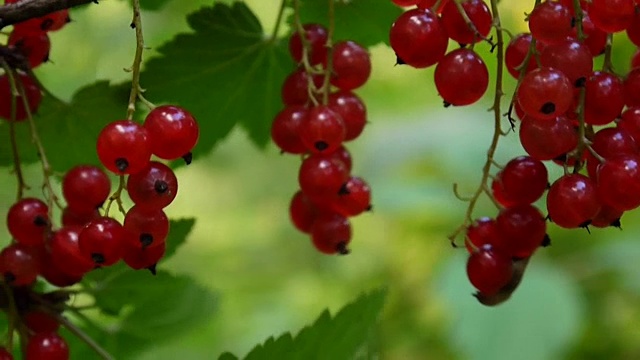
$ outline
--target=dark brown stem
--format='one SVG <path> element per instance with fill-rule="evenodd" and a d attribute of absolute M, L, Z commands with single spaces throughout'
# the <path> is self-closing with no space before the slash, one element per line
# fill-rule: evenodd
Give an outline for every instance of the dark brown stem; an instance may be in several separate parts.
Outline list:
<path fill-rule="evenodd" d="M 56 11 L 90 3 L 98 3 L 98 0 L 24 0 L 17 3 L 1 6 L 0 7 L 0 29 L 32 18 L 43 16 Z"/>

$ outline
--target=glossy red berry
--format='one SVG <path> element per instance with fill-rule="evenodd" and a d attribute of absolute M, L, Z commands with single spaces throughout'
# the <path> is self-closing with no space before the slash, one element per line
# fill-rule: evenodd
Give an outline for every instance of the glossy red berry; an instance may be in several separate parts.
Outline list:
<path fill-rule="evenodd" d="M 319 154 L 329 154 L 338 149 L 342 144 L 345 138 L 346 129 L 343 121 L 340 115 L 328 106 L 324 105 L 319 105 L 310 109 L 305 119 L 300 124 L 299 131 L 300 139 L 308 151 Z"/>
<path fill-rule="evenodd" d="M 590 225 L 600 228 L 611 227 L 621 227 L 620 219 L 624 212 L 613 208 L 603 204 L 598 213 L 591 219 Z"/>
<path fill-rule="evenodd" d="M 159 246 L 165 242 L 169 232 L 169 221 L 165 213 L 160 209 L 149 210 L 134 205 L 127 213 L 125 217 L 123 226 L 126 232 L 125 240 L 132 247 L 142 248 L 144 249 Z"/>
<path fill-rule="evenodd" d="M 80 250 L 79 241 L 79 235 L 83 228 L 79 226 L 64 226 L 54 232 L 49 242 L 50 256 L 52 264 L 62 272 L 69 275 L 76 276 L 82 276 L 96 266 L 90 256 Z"/>
<path fill-rule="evenodd" d="M 45 359 L 50 360 L 69 360 L 69 349 L 65 340 L 60 336 L 54 332 L 50 332 L 48 333 L 37 333 L 29 338 L 27 344 L 25 358 L 25 360 L 41 360 Z"/>
<path fill-rule="evenodd" d="M 491 29 L 493 19 L 488 6 L 483 0 L 466 0 L 461 3 L 462 7 L 476 29 L 478 33 L 472 30 L 459 12 L 455 2 L 448 2 L 443 8 L 441 16 L 442 23 L 448 35 L 452 40 L 462 44 L 470 44 L 478 42 L 487 37 Z"/>
<path fill-rule="evenodd" d="M 289 211 L 290 218 L 294 226 L 300 231 L 304 233 L 310 233 L 313 224 L 320 211 L 320 209 L 300 190 L 295 193 L 290 202 Z"/>
<path fill-rule="evenodd" d="M 401 14 L 392 26 L 390 32 L 390 43 L 398 58 L 399 63 L 406 64 L 416 68 L 425 68 L 434 65 L 444 57 L 448 44 L 449 38 L 438 16 L 429 10 L 415 9 L 404 12 L 402 15 Z"/>
<path fill-rule="evenodd" d="M 550 219 L 557 225 L 564 228 L 575 228 L 589 225 L 590 220 L 599 212 L 601 204 L 597 196 L 595 182 L 591 179 L 581 174 L 568 174 L 561 177 L 553 183 L 547 195 L 547 208 Z"/>
<path fill-rule="evenodd" d="M 37 84 L 28 76 L 23 74 L 19 74 L 15 77 L 16 81 L 20 81 L 24 89 L 24 93 L 27 99 L 29 111 L 32 114 L 36 112 L 42 100 L 42 94 Z M 9 80 L 7 75 L 0 75 L 0 117 L 11 121 L 12 107 L 12 97 L 13 97 Z M 24 121 L 27 117 L 27 113 L 22 96 L 17 96 L 15 100 L 16 107 L 15 112 L 15 121 Z"/>
<path fill-rule="evenodd" d="M 91 213 L 96 209 L 102 206 L 109 196 L 111 188 L 111 183 L 109 178 L 106 173 L 99 168 L 91 165 L 77 165 L 66 173 L 63 179 L 62 186 L 63 195 L 69 207 L 74 209 L 75 213 Z"/>
<path fill-rule="evenodd" d="M 516 91 L 516 96 L 519 103 L 525 113 L 530 116 L 539 119 L 553 119 L 567 111 L 571 105 L 573 100 L 573 87 L 569 79 L 561 71 L 551 68 L 538 68 L 525 75 L 520 85 Z"/>
<path fill-rule="evenodd" d="M 513 37 L 506 48 L 504 58 L 506 67 L 509 73 L 516 79 L 518 79 L 531 44 L 532 38 L 531 34 L 527 33 L 522 33 Z M 534 58 L 530 56 L 525 72 L 525 74 L 537 68 L 537 64 Z M 540 43 L 536 43 L 536 48 L 540 53 L 544 46 Z"/>
<path fill-rule="evenodd" d="M 540 55 L 540 59 L 542 66 L 556 69 L 563 73 L 575 87 L 579 87 L 583 86 L 588 76 L 592 73 L 593 65 L 593 57 L 589 49 L 586 45 L 571 39 L 566 39 L 546 46 Z"/>
<path fill-rule="evenodd" d="M 575 149 L 578 143 L 578 133 L 572 122 L 562 115 L 552 120 L 539 120 L 534 118 L 526 117 L 522 120 L 519 132 L 520 141 L 527 154 L 536 159 L 541 160 L 551 160 L 563 155 Z"/>
<path fill-rule="evenodd" d="M 568 8 L 561 3 L 554 1 L 546 1 L 537 5 L 529 15 L 528 19 L 529 23 L 529 28 L 533 37 L 540 41 L 550 44 L 561 42 L 565 40 L 571 33 L 573 25 L 573 17 Z"/>
<path fill-rule="evenodd" d="M 596 125 L 604 125 L 613 122 L 621 113 L 624 106 L 624 89 L 622 81 L 616 75 L 606 72 L 595 71 L 589 76 L 586 83 L 586 90 L 584 106 L 584 119 L 587 124 Z"/>
<path fill-rule="evenodd" d="M 329 199 L 336 195 L 344 183 L 348 178 L 348 173 L 347 168 L 342 161 L 329 155 L 311 155 L 303 161 L 299 171 L 299 184 L 301 189 L 305 194 L 313 199 Z"/>
<path fill-rule="evenodd" d="M 605 50 L 607 39 L 607 33 L 601 30 L 594 25 L 589 15 L 588 11 L 583 10 L 583 17 L 582 24 L 584 37 L 583 42 L 589 49 L 593 57 L 603 54 Z M 575 39 L 577 39 L 577 27 L 573 27 L 572 36 Z"/>
<path fill-rule="evenodd" d="M 513 273 L 513 264 L 511 259 L 507 256 L 499 252 L 493 250 L 491 246 L 483 246 L 469 256 L 466 267 L 467 275 L 471 284 L 481 293 L 488 296 L 496 293 L 509 282 Z"/>
<path fill-rule="evenodd" d="M 97 154 L 102 164 L 111 171 L 117 174 L 131 174 L 139 172 L 149 163 L 152 152 L 152 148 L 151 137 L 146 129 L 142 126 L 130 120 L 119 120 L 111 123 L 104 127 L 98 136 L 97 143 Z"/>
<path fill-rule="evenodd" d="M 528 156 L 521 156 L 510 160 L 500 172 L 500 176 L 496 178 L 501 190 L 509 205 L 520 204 L 531 204 L 540 198 L 543 194 L 548 184 L 548 173 L 546 167 L 541 161 Z"/>
<path fill-rule="evenodd" d="M 458 106 L 471 104 L 479 100 L 485 92 L 488 86 L 489 78 L 487 67 L 480 57 L 473 50 L 462 48 L 449 53 L 437 64 L 434 75 L 434 81 L 437 89 L 446 104 Z"/>
<path fill-rule="evenodd" d="M 640 205 L 640 157 L 636 155 L 624 155 L 606 159 L 597 167 L 597 189 L 599 197 L 603 205 L 606 205 L 616 210 L 623 211 L 632 210 Z"/>
<path fill-rule="evenodd" d="M 319 252 L 326 254 L 339 254 L 344 255 L 350 253 L 347 247 L 351 240 L 351 226 L 349 220 L 345 217 L 336 213 L 324 213 L 317 216 L 311 229 L 311 236 L 313 244 Z"/>
<path fill-rule="evenodd" d="M 96 209 L 89 212 L 79 212 L 72 209 L 68 207 L 64 207 L 62 215 L 61 220 L 63 226 L 78 226 L 82 227 L 92 220 L 100 217 L 100 212 Z"/>
<path fill-rule="evenodd" d="M 157 246 L 146 248 L 141 248 L 137 246 L 130 246 L 130 244 L 124 246 L 123 261 L 131 268 L 135 270 L 146 269 L 150 270 L 154 276 L 156 273 L 156 265 L 162 258 L 165 254 L 166 250 L 166 243 L 163 242 Z"/>
<path fill-rule="evenodd" d="M 366 109 L 364 102 L 354 93 L 350 91 L 339 91 L 329 95 L 329 99 L 328 106 L 342 118 L 345 128 L 345 136 L 344 141 L 349 141 L 358 137 L 362 132 L 367 122 Z"/>
<path fill-rule="evenodd" d="M 31 19 L 24 22 L 18 23 L 15 27 L 20 29 L 20 31 L 35 33 L 40 33 L 59 30 L 65 26 L 66 24 L 70 22 L 69 11 L 68 9 L 63 9 L 38 18 Z M 10 2 L 6 1 L 4 2 L 8 4 Z"/>
<path fill-rule="evenodd" d="M 350 173 L 352 169 L 352 158 L 350 153 L 347 148 L 343 145 L 344 146 L 339 147 L 336 151 L 331 154 L 329 154 L 329 158 L 330 157 L 337 160 L 343 164 L 346 168 L 346 173 Z"/>
<path fill-rule="evenodd" d="M 636 142 L 640 142 L 640 107 L 628 107 L 622 114 L 620 119 L 617 124 L 618 127 L 626 131 L 633 137 Z"/>
<path fill-rule="evenodd" d="M 327 49 L 326 45 L 328 37 L 328 32 L 326 28 L 319 24 L 305 24 L 303 26 L 305 37 L 309 45 L 309 49 L 308 60 L 310 65 L 317 65 L 325 62 L 327 57 Z M 289 39 L 289 50 L 293 60 L 299 63 L 302 61 L 303 53 L 303 45 L 302 38 L 296 30 Z"/>
<path fill-rule="evenodd" d="M 56 318 L 52 315 L 46 312 L 38 310 L 32 310 L 27 312 L 23 315 L 22 319 L 24 323 L 29 329 L 35 333 L 41 333 L 56 332 L 60 325 Z"/>
<path fill-rule="evenodd" d="M 20 27 L 16 27 L 9 36 L 8 45 L 23 55 L 27 60 L 31 69 L 35 68 L 48 61 L 51 45 L 49 37 L 46 33 L 40 33 L 22 32 Z"/>
<path fill-rule="evenodd" d="M 176 197 L 178 190 L 178 182 L 173 170 L 160 162 L 152 161 L 143 170 L 135 174 L 129 176 L 127 183 L 127 191 L 132 201 L 141 208 L 152 210 L 153 209 L 161 209 L 169 205 Z"/>
<path fill-rule="evenodd" d="M 78 243 L 80 251 L 84 256 L 92 259 L 93 263 L 97 266 L 109 266 L 114 264 L 122 258 L 122 247 L 125 240 L 125 232 L 121 224 L 117 221 L 108 217 L 102 217 L 92 221 L 83 228 L 78 237 Z"/>
<path fill-rule="evenodd" d="M 369 78 L 371 71 L 371 62 L 369 54 L 365 48 L 353 41 L 340 41 L 334 45 L 332 54 L 333 60 L 333 75 L 331 78 L 331 84 L 342 90 L 352 90 L 361 87 Z"/>
<path fill-rule="evenodd" d="M 528 204 L 517 205 L 501 210 L 496 219 L 496 224 L 499 236 L 494 247 L 504 252 L 504 254 L 512 257 L 525 258 L 531 255 L 543 242 L 546 232 L 546 225 L 545 218 L 536 207 Z"/>
<path fill-rule="evenodd" d="M 300 135 L 300 125 L 306 118 L 308 114 L 308 108 L 301 105 L 295 105 L 291 106 L 288 106 L 277 114 L 271 126 L 271 138 L 275 144 L 283 153 L 297 154 L 301 154 L 307 151 L 306 147 L 302 142 Z"/>
<path fill-rule="evenodd" d="M 317 90 L 323 85 L 324 77 L 319 74 L 312 75 L 312 84 L 309 83 L 309 75 L 303 68 L 299 68 L 287 76 L 282 86 L 281 93 L 282 100 L 285 106 L 300 105 L 308 105 L 310 102 L 310 91 L 309 87 L 312 86 L 311 91 L 312 96 L 316 96 Z"/>
<path fill-rule="evenodd" d="M 39 245 L 43 243 L 45 234 L 50 224 L 50 220 L 48 216 L 49 207 L 39 199 L 33 198 L 24 198 L 11 206 L 7 215 L 7 227 L 12 237 L 18 242 L 28 246 Z"/>
<path fill-rule="evenodd" d="M 38 275 L 39 271 L 39 260 L 31 247 L 15 243 L 6 247 L 0 251 L 0 274 L 4 282 L 13 286 L 23 286 L 32 284 Z"/>
<path fill-rule="evenodd" d="M 635 9 L 633 0 L 592 0 L 590 7 L 590 16 L 595 26 L 605 32 L 610 33 L 619 32 L 624 30 L 630 26 L 633 20 Z"/>
<path fill-rule="evenodd" d="M 371 189 L 366 181 L 359 177 L 351 176 L 343 185 L 340 189 L 336 198 L 332 203 L 332 208 L 337 212 L 348 217 L 355 216 L 371 209 Z"/>
<path fill-rule="evenodd" d="M 167 160 L 172 160 L 189 157 L 199 138 L 199 126 L 192 114 L 180 106 L 164 105 L 155 108 L 149 113 L 145 119 L 143 126 L 147 131 L 151 144 L 152 153 L 159 158 Z"/>
<path fill-rule="evenodd" d="M 625 104 L 629 107 L 640 106 L 640 68 L 633 68 L 627 75 L 625 79 L 623 84 L 624 88 Z"/>
<path fill-rule="evenodd" d="M 495 219 L 488 217 L 482 217 L 477 219 L 467 228 L 465 245 L 469 253 L 471 254 L 478 250 L 487 244 L 495 246 L 499 235 Z"/>

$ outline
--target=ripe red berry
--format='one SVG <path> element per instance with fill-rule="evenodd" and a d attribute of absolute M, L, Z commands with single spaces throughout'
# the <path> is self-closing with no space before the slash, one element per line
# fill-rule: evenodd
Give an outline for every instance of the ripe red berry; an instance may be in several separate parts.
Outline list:
<path fill-rule="evenodd" d="M 37 333 L 29 338 L 27 344 L 25 358 L 25 360 L 41 360 L 45 359 L 50 360 L 69 360 L 69 349 L 65 340 L 60 336 L 54 332 L 50 332 L 48 333 Z"/>
<path fill-rule="evenodd" d="M 109 196 L 111 188 L 111 183 L 109 178 L 106 173 L 99 168 L 89 165 L 77 165 L 66 173 L 63 179 L 62 186 L 63 195 L 69 207 L 73 209 L 76 213 L 91 213 L 105 202 Z"/>
<path fill-rule="evenodd" d="M 508 283 L 512 276 L 513 272 L 513 264 L 511 259 L 505 255 L 493 250 L 491 246 L 483 246 L 469 256 L 466 267 L 467 275 L 472 285 L 481 293 L 488 296 L 496 293 L 504 286 Z"/>
<path fill-rule="evenodd" d="M 32 284 L 38 275 L 39 271 L 39 260 L 34 251 L 33 247 L 29 247 L 21 244 L 14 243 L 6 247 L 0 251 L 0 275 L 7 284 L 14 286 L 23 286 Z"/>
<path fill-rule="evenodd" d="M 586 90 L 584 106 L 584 119 L 587 124 L 596 125 L 604 125 L 613 122 L 620 114 L 624 106 L 624 94 L 623 83 L 616 75 L 606 72 L 595 71 L 589 76 L 586 83 Z"/>
<path fill-rule="evenodd" d="M 169 105 L 155 107 L 146 117 L 143 126 L 147 130 L 151 145 L 151 150 L 154 155 L 162 159 L 169 160 L 174 160 L 182 157 L 186 159 L 198 141 L 199 135 L 199 127 L 194 117 L 188 111 L 181 107 Z"/>
<path fill-rule="evenodd" d="M 587 77 L 592 73 L 593 65 L 593 57 L 587 46 L 575 40 L 570 39 L 566 39 L 546 46 L 540 55 L 540 59 L 542 66 L 556 69 L 563 73 L 575 87 L 579 87 L 583 86 Z"/>
<path fill-rule="evenodd" d="M 285 106 L 300 105 L 308 105 L 310 101 L 310 90 L 312 95 L 313 96 L 317 96 L 317 89 L 323 86 L 324 77 L 319 74 L 312 75 L 312 88 L 310 89 L 309 75 L 304 68 L 299 68 L 287 76 L 282 86 L 281 93 L 282 100 Z"/>
<path fill-rule="evenodd" d="M 360 177 L 352 176 L 343 184 L 335 199 L 331 203 L 332 209 L 341 214 L 348 217 L 355 216 L 370 209 L 371 209 L 371 189 L 367 182 Z"/>
<path fill-rule="evenodd" d="M 319 154 L 330 154 L 342 145 L 345 137 L 346 129 L 343 121 L 339 114 L 332 110 L 329 106 L 323 105 L 319 105 L 310 109 L 305 119 L 300 123 L 299 132 L 300 139 L 308 151 Z"/>
<path fill-rule="evenodd" d="M 591 179 L 581 174 L 568 174 L 561 177 L 553 183 L 547 195 L 547 208 L 550 219 L 557 225 L 564 228 L 575 228 L 589 225 L 590 220 L 599 212 L 601 204 L 597 196 L 595 182 Z"/>
<path fill-rule="evenodd" d="M 594 25 L 589 15 L 588 11 L 583 10 L 583 17 L 582 24 L 584 37 L 583 42 L 589 49 L 593 57 L 604 54 L 607 40 L 607 33 L 601 30 Z M 577 25 L 572 32 L 572 37 L 577 40 Z"/>
<path fill-rule="evenodd" d="M 151 210 L 142 208 L 138 206 L 133 206 L 127 213 L 125 217 L 123 226 L 126 232 L 125 240 L 130 246 L 144 249 L 158 246 L 164 243 L 169 232 L 169 221 L 163 210 L 159 209 L 155 209 Z"/>
<path fill-rule="evenodd" d="M 629 133 L 633 137 L 636 142 L 640 141 L 640 107 L 629 107 L 623 112 L 620 120 L 618 121 L 617 126 L 623 129 Z"/>
<path fill-rule="evenodd" d="M 435 64 L 444 57 L 448 44 L 448 36 L 438 16 L 429 10 L 415 9 L 404 12 L 392 25 L 390 32 L 390 43 L 398 58 L 400 63 L 409 65 L 416 68 L 425 68 Z"/>
<path fill-rule="evenodd" d="M 599 197 L 603 205 L 606 205 L 616 210 L 625 211 L 634 209 L 640 205 L 640 157 L 636 155 L 624 155 L 606 159 L 597 167 L 597 189 Z"/>
<path fill-rule="evenodd" d="M 369 78 L 371 71 L 371 62 L 369 54 L 365 48 L 353 41 L 340 41 L 334 45 L 332 54 L 333 62 L 333 75 L 331 78 L 331 84 L 342 90 L 352 90 L 361 87 Z"/>
<path fill-rule="evenodd" d="M 12 237 L 18 242 L 30 246 L 43 244 L 44 237 L 50 223 L 48 215 L 49 208 L 45 203 L 38 199 L 34 198 L 24 198 L 11 206 L 7 216 L 7 227 Z"/>
<path fill-rule="evenodd" d="M 454 2 L 448 2 L 443 8 L 441 16 L 442 23 L 448 35 L 452 40 L 462 44 L 472 44 L 480 41 L 489 34 L 493 20 L 489 8 L 485 2 L 481 0 L 466 0 L 461 3 L 462 7 L 476 29 L 478 34 L 473 31 L 463 18 Z"/>
<path fill-rule="evenodd" d="M 339 254 L 344 255 L 349 253 L 347 246 L 351 240 L 351 226 L 349 220 L 345 217 L 336 213 L 322 213 L 317 216 L 311 229 L 311 234 L 312 242 L 318 251 L 325 254 Z"/>
<path fill-rule="evenodd" d="M 282 152 L 293 154 L 301 154 L 307 151 L 306 147 L 302 142 L 300 135 L 300 125 L 306 118 L 308 114 L 308 108 L 301 105 L 294 105 L 286 107 L 277 114 L 271 126 L 271 137 L 276 146 L 278 146 Z"/>
<path fill-rule="evenodd" d="M 480 57 L 473 50 L 462 48 L 449 53 L 437 64 L 434 75 L 434 81 L 439 93 L 442 97 L 445 103 L 457 106 L 468 105 L 473 103 L 479 100 L 485 92 L 488 86 L 489 78 L 487 67 Z"/>
<path fill-rule="evenodd" d="M 635 9 L 633 0 L 592 0 L 590 7 L 590 16 L 595 26 L 605 32 L 610 33 L 619 32 L 624 30 L 630 26 L 633 20 Z"/>
<path fill-rule="evenodd" d="M 530 14 L 528 18 L 529 24 L 529 28 L 533 37 L 540 41 L 550 44 L 561 42 L 565 40 L 570 35 L 573 25 L 573 19 L 572 15 L 567 7 L 561 3 L 553 1 L 546 1 L 537 5 Z"/>
<path fill-rule="evenodd" d="M 506 255 L 512 257 L 525 258 L 530 256 L 543 242 L 546 232 L 546 223 L 544 217 L 536 207 L 528 204 L 517 205 L 501 210 L 496 219 L 496 224 L 499 236 L 495 245 L 495 249 L 501 251 Z"/>
<path fill-rule="evenodd" d="M 75 210 L 68 207 L 64 207 L 62 215 L 61 220 L 63 226 L 78 226 L 82 227 L 92 220 L 100 216 L 99 210 L 95 209 L 89 212 L 76 212 Z"/>
<path fill-rule="evenodd" d="M 164 255 L 166 251 L 166 243 L 164 242 L 156 246 L 148 248 L 141 248 L 137 246 L 130 246 L 130 244 L 125 245 L 124 248 L 123 261 L 131 268 L 135 270 L 145 269 L 149 269 L 154 276 L 156 273 L 156 265 Z"/>
<path fill-rule="evenodd" d="M 38 310 L 32 310 L 27 312 L 23 315 L 22 319 L 24 323 L 29 329 L 35 333 L 41 333 L 56 332 L 60 325 L 56 318 L 52 315 L 48 313 Z"/>
<path fill-rule="evenodd" d="M 111 171 L 117 174 L 132 174 L 141 171 L 144 167 L 148 165 L 152 152 L 152 148 L 151 137 L 146 129 L 142 126 L 132 121 L 126 120 L 119 120 L 111 123 L 104 127 L 98 136 L 97 143 L 97 154 L 102 164 Z"/>
<path fill-rule="evenodd" d="M 102 217 L 92 221 L 83 228 L 78 237 L 78 243 L 81 253 L 86 257 L 90 257 L 96 266 L 109 266 L 114 264 L 122 258 L 122 248 L 125 236 L 124 230 L 121 224 L 117 221 L 108 217 Z"/>
<path fill-rule="evenodd" d="M 80 226 L 64 226 L 54 232 L 49 242 L 50 256 L 52 264 L 62 272 L 69 275 L 76 276 L 82 276 L 95 267 L 94 263 L 90 256 L 80 250 L 79 241 L 79 235 L 83 228 Z"/>
<path fill-rule="evenodd" d="M 132 201 L 141 208 L 152 210 L 155 209 L 161 209 L 169 205 L 176 197 L 178 190 L 178 184 L 177 179 L 173 171 L 165 165 L 159 162 L 151 161 L 143 170 L 135 174 L 129 176 L 127 183 L 127 191 Z"/>
<path fill-rule="evenodd" d="M 520 85 L 517 90 L 516 97 L 524 112 L 528 115 L 538 119 L 553 119 L 567 111 L 572 104 L 573 96 L 573 87 L 569 79 L 561 71 L 551 68 L 547 68 L 543 67 L 532 71 L 525 75 Z"/>
<path fill-rule="evenodd" d="M 520 204 L 530 204 L 539 199 L 543 194 L 548 184 L 548 173 L 546 167 L 541 161 L 528 156 L 521 156 L 510 160 L 500 172 L 500 176 L 496 178 L 504 196 L 509 205 Z"/>
<path fill-rule="evenodd" d="M 640 68 L 633 68 L 627 75 L 625 79 L 623 84 L 624 88 L 625 104 L 629 107 L 640 106 Z"/>
<path fill-rule="evenodd" d="M 482 217 L 477 219 L 467 228 L 465 245 L 469 253 L 471 254 L 478 250 L 487 244 L 493 246 L 497 243 L 498 235 L 499 237 L 496 220 L 488 217 Z"/>
<path fill-rule="evenodd" d="M 338 159 L 328 155 L 311 155 L 302 162 L 299 172 L 299 184 L 301 189 L 305 194 L 313 199 L 330 199 L 338 193 L 341 187 L 348 178 L 348 172 L 344 163 Z"/>
<path fill-rule="evenodd" d="M 598 213 L 591 219 L 590 225 L 600 228 L 611 227 L 620 227 L 620 219 L 624 212 L 613 208 L 603 204 Z"/>
<path fill-rule="evenodd" d="M 551 160 L 563 155 L 575 149 L 578 143 L 578 133 L 571 121 L 562 115 L 552 120 L 540 120 L 530 117 L 526 117 L 522 120 L 519 133 L 520 142 L 527 153 L 532 157 L 539 160 Z"/>
<path fill-rule="evenodd" d="M 310 233 L 313 224 L 320 210 L 302 191 L 298 190 L 291 199 L 289 207 L 289 212 L 290 218 L 294 226 L 300 231 L 304 233 Z"/>
<path fill-rule="evenodd" d="M 361 99 L 354 93 L 350 91 L 339 91 L 330 94 L 329 99 L 328 106 L 342 118 L 346 131 L 344 141 L 349 141 L 358 137 L 362 132 L 367 122 L 366 109 L 365 105 Z"/>
<path fill-rule="evenodd" d="M 518 79 L 520 74 L 521 68 L 524 64 L 524 61 L 531 45 L 532 37 L 530 33 L 522 33 L 513 37 L 506 48 L 504 57 L 505 59 L 505 65 L 510 74 L 515 78 Z M 537 64 L 534 58 L 532 56 L 528 62 L 525 73 L 527 73 L 537 68 Z M 544 47 L 541 42 L 536 42 L 536 50 L 540 53 Z"/>
<path fill-rule="evenodd" d="M 47 34 L 42 32 L 38 33 L 25 32 L 20 30 L 22 28 L 16 27 L 9 36 L 8 45 L 23 55 L 27 60 L 31 69 L 38 67 L 41 63 L 48 62 L 51 45 L 50 40 Z"/>

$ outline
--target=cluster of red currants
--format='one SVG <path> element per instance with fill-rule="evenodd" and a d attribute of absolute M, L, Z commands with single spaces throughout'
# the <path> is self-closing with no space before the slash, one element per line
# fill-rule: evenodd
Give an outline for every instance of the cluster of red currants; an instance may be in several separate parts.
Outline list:
<path fill-rule="evenodd" d="M 289 42 L 290 55 L 301 66 L 285 79 L 282 89 L 282 97 L 285 107 L 274 119 L 271 130 L 271 138 L 283 153 L 304 155 L 299 174 L 300 190 L 295 193 L 290 204 L 290 217 L 296 228 L 302 232 L 309 234 L 316 249 L 325 254 L 347 254 L 352 235 L 349 218 L 370 209 L 371 193 L 370 187 L 362 178 L 351 175 L 352 159 L 343 143 L 357 138 L 362 132 L 366 123 L 366 109 L 364 103 L 352 90 L 360 87 L 368 80 L 371 70 L 371 63 L 367 50 L 353 41 L 341 41 L 329 47 L 330 41 L 327 30 L 324 26 L 316 24 L 306 24 L 301 28 L 305 39 L 298 33 L 293 34 Z M 338 89 L 330 92 L 330 85 Z"/>
<path fill-rule="evenodd" d="M 69 359 L 69 348 L 64 338 L 57 334 L 60 324 L 55 316 L 49 313 L 40 310 L 32 309 L 25 309 L 19 313 L 21 322 L 26 328 L 32 334 L 28 341 L 24 358 L 28 360 L 39 360 L 43 359 L 58 360 L 64 360 Z M 13 356 L 5 347 L 0 347 L 0 360 L 14 360 Z"/>
<path fill-rule="evenodd" d="M 483 299 L 514 288 L 514 278 L 521 276 L 514 268 L 534 253 L 538 247 L 548 245 L 545 216 L 532 204 L 546 193 L 547 219 L 564 228 L 620 226 L 620 218 L 624 212 L 640 206 L 640 108 L 640 50 L 631 59 L 631 70 L 625 75 L 614 73 L 611 64 L 611 34 L 624 32 L 632 43 L 640 48 L 640 0 L 606 0 L 580 1 L 580 7 L 575 9 L 573 0 L 540 2 L 528 16 L 529 32 L 513 36 L 504 53 L 504 62 L 507 72 L 519 81 L 509 113 L 514 110 L 519 120 L 519 139 L 528 156 L 515 157 L 495 175 L 491 188 L 492 197 L 501 208 L 496 218 L 480 217 L 466 229 L 466 246 L 470 253 L 467 268 L 468 277 Z M 487 5 L 482 0 L 442 1 L 437 11 L 431 8 L 436 1 L 392 0 L 402 6 L 418 6 L 402 14 L 393 25 L 390 34 L 391 43 L 400 63 L 422 68 L 436 64 L 435 84 L 446 105 L 468 105 L 481 98 L 488 85 L 488 72 L 480 57 L 465 46 L 486 38 L 492 26 L 492 16 Z M 565 173 L 549 185 L 547 171 L 542 161 L 552 161 L 564 167 Z M 445 54 L 450 39 L 462 44 L 461 48 Z M 605 54 L 603 69 L 594 69 L 594 58 Z"/>
<path fill-rule="evenodd" d="M 70 21 L 69 11 L 65 9 L 37 18 L 32 19 L 16 24 L 8 38 L 7 49 L 25 61 L 32 70 L 48 60 L 51 45 L 47 32 L 60 30 Z M 31 113 L 36 111 L 42 99 L 40 90 L 32 78 L 23 72 L 17 72 L 19 80 L 18 90 L 21 86 L 24 91 L 19 91 L 20 94 L 24 93 Z M 0 76 L 0 118 L 11 120 L 12 102 L 10 78 L 5 74 Z M 27 118 L 27 114 L 22 97 L 18 95 L 15 106 L 15 121 L 22 121 Z M 14 4 L 22 0 L 5 0 L 5 5 Z"/>

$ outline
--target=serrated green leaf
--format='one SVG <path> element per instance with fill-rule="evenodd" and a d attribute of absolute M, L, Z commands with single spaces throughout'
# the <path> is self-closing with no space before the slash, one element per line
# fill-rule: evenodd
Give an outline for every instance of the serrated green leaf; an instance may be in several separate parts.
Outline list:
<path fill-rule="evenodd" d="M 278 359 L 282 360 L 293 359 L 329 359 L 336 360 L 353 358 L 357 352 L 366 342 L 372 330 L 383 307 L 386 293 L 383 289 L 360 296 L 357 300 L 341 309 L 335 316 L 331 317 L 329 311 L 325 310 L 311 326 L 305 328 L 294 337 L 289 333 L 283 334 L 277 338 L 271 337 L 262 344 L 257 346 L 246 356 L 245 360 Z M 228 359 L 232 359 L 231 354 L 225 353 Z"/>
<path fill-rule="evenodd" d="M 218 360 L 238 360 L 238 358 L 234 355 L 228 352 L 225 352 L 219 356 Z"/>
<path fill-rule="evenodd" d="M 112 86 L 104 80 L 78 90 L 69 104 L 49 96 L 45 96 L 40 107 L 34 117 L 39 136 L 44 147 L 49 161 L 55 171 L 63 172 L 78 164 L 99 164 L 95 147 L 98 134 L 106 124 L 124 117 L 128 100 L 128 84 Z M 26 164 L 38 161 L 39 157 L 35 147 L 31 141 L 30 129 L 27 121 L 16 124 L 16 136 L 22 164 Z M 0 124 L 0 166 L 8 166 L 13 164 L 9 133 L 9 124 L 3 120 Z"/>
<path fill-rule="evenodd" d="M 353 40 L 366 47 L 372 46 L 381 43 L 389 44 L 389 32 L 392 24 L 402 12 L 402 9 L 396 6 L 390 1 L 352 0 L 350 1 L 336 1 L 334 18 L 335 24 L 334 41 L 347 40 Z M 327 0 L 300 0 L 300 19 L 302 23 L 318 23 L 328 26 L 328 9 Z M 293 25 L 294 17 L 290 15 L 288 22 Z"/>
<path fill-rule="evenodd" d="M 160 56 L 147 61 L 141 80 L 147 90 L 146 95 L 155 101 L 178 104 L 191 111 L 199 122 L 202 136 L 193 152 L 195 156 L 208 153 L 218 141 L 225 137 L 237 123 L 242 125 L 256 144 L 263 147 L 268 142 L 270 127 L 273 118 L 281 108 L 280 87 L 286 76 L 294 67 L 283 39 L 271 39 L 265 35 L 257 18 L 243 2 L 230 5 L 217 3 L 212 7 L 205 7 L 187 17 L 188 22 L 194 33 L 180 34 L 158 49 Z"/>

